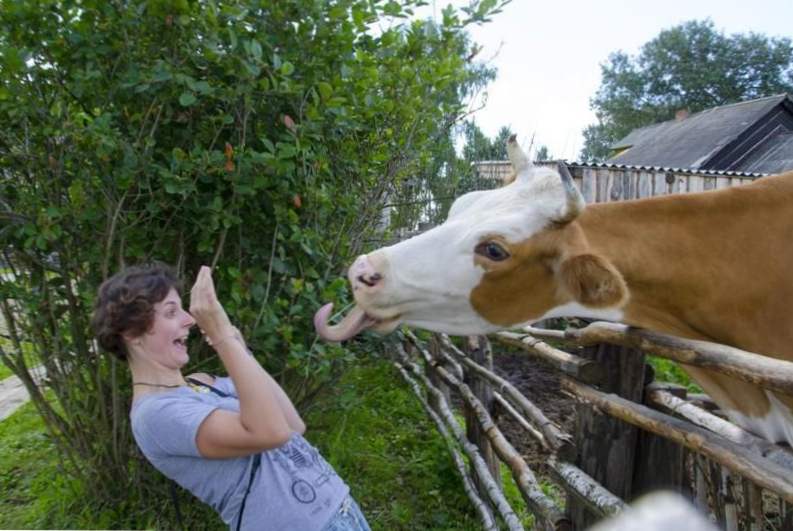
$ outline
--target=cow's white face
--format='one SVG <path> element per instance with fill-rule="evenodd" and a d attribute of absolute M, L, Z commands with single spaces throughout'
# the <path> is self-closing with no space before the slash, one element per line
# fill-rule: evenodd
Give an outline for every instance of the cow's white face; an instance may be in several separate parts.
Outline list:
<path fill-rule="evenodd" d="M 515 156 L 516 143 L 510 154 L 518 176 L 512 184 L 495 190 L 472 192 L 456 200 L 445 223 L 413 238 L 359 257 L 347 271 L 357 305 L 336 327 L 326 325 L 332 308 L 329 304 L 316 313 L 315 322 L 319 334 L 329 340 L 343 340 L 366 328 L 386 333 L 403 324 L 439 332 L 461 335 L 487 333 L 512 325 L 539 319 L 557 307 L 576 300 L 576 286 L 569 290 L 560 289 L 559 276 L 569 277 L 581 269 L 591 269 L 590 262 L 594 260 L 596 273 L 603 269 L 613 272 L 613 267 L 591 254 L 576 262 L 582 255 L 575 252 L 585 246 L 582 235 L 570 222 L 583 207 L 583 200 L 568 177 L 567 183 L 553 169 L 530 166 L 520 152 Z M 572 259 L 573 273 L 565 273 L 564 259 Z M 616 304 L 625 298 L 622 291 L 616 302 L 612 296 L 608 304 Z"/>

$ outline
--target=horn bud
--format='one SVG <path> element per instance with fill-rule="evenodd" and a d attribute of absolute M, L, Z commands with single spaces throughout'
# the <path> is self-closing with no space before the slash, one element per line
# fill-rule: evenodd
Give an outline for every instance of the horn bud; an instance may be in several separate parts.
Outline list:
<path fill-rule="evenodd" d="M 556 223 L 565 224 L 575 219 L 583 210 L 585 206 L 585 200 L 576 186 L 574 182 L 573 177 L 566 165 L 563 161 L 558 161 L 557 166 L 558 172 L 561 178 L 565 193 L 565 204 L 564 209 L 559 217 L 554 220 Z"/>
<path fill-rule="evenodd" d="M 518 174 L 530 167 L 531 163 L 526 155 L 520 147 L 517 141 L 515 133 L 508 138 L 506 145 L 507 152 L 514 171 L 517 175 Z"/>

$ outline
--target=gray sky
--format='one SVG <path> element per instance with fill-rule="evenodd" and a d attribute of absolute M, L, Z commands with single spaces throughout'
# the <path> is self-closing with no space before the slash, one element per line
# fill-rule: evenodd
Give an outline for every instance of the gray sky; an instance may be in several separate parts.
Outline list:
<path fill-rule="evenodd" d="M 536 145 L 546 144 L 553 156 L 573 160 L 577 158 L 583 143 L 582 130 L 596 119 L 588 104 L 600 84 L 600 66 L 612 51 L 622 50 L 632 55 L 637 54 L 641 45 L 655 37 L 660 31 L 687 20 L 711 18 L 717 29 L 728 34 L 754 32 L 776 37 L 793 37 L 793 0 L 597 0 L 514 0 L 490 23 L 470 30 L 474 40 L 484 46 L 479 59 L 491 59 L 498 72 L 498 77 L 488 88 L 486 107 L 476 112 L 473 118 L 486 134 L 493 137 L 501 126 L 508 125 L 518 136 L 520 143 L 526 147 L 534 134 Z M 436 0 L 433 4 L 437 14 L 450 1 Z M 466 1 L 454 0 L 454 5 L 466 5 Z"/>

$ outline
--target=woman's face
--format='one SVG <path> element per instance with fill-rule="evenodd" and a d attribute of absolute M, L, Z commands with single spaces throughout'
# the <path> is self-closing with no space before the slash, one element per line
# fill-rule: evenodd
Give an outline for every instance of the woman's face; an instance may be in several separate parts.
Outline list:
<path fill-rule="evenodd" d="M 175 289 L 171 289 L 164 300 L 154 305 L 155 316 L 150 330 L 134 340 L 139 342 L 139 349 L 155 361 L 169 368 L 180 368 L 188 362 L 187 339 L 190 329 L 196 322 L 189 313 L 183 309 L 181 299 Z"/>

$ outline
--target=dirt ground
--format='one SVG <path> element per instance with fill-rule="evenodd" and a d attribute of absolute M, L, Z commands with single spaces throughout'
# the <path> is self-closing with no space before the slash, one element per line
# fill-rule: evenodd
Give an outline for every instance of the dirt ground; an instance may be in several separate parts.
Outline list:
<path fill-rule="evenodd" d="M 526 354 L 504 352 L 500 347 L 494 354 L 494 369 L 496 373 L 510 382 L 565 432 L 574 433 L 575 411 L 575 402 L 559 390 L 559 372 L 543 362 Z M 498 417 L 498 425 L 511 444 L 519 451 L 534 472 L 542 473 L 548 454 L 531 435 L 505 412 Z"/>

